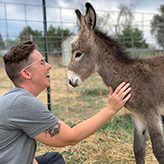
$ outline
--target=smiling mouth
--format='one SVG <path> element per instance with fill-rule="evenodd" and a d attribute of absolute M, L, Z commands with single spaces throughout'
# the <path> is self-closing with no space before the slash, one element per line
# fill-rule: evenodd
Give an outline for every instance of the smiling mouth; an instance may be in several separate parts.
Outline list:
<path fill-rule="evenodd" d="M 49 73 L 45 76 L 48 78 L 50 78 L 50 73 Z"/>

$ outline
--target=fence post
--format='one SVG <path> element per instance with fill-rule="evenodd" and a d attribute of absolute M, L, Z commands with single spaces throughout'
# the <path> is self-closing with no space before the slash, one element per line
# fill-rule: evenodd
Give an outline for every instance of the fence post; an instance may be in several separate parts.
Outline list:
<path fill-rule="evenodd" d="M 44 37 L 45 51 L 45 57 L 47 63 L 48 61 L 48 51 L 47 36 L 47 26 L 46 11 L 46 5 L 45 0 L 42 0 L 43 12 L 43 18 L 44 32 Z M 51 112 L 51 100 L 50 89 L 50 85 L 47 89 L 47 98 L 48 104 L 48 108 Z M 50 78 L 49 74 L 48 77 Z"/>

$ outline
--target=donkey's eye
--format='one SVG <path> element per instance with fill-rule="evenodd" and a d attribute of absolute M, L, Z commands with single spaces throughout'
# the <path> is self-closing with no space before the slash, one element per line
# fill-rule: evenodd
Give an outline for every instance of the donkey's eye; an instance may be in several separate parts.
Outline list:
<path fill-rule="evenodd" d="M 79 58 L 82 54 L 83 53 L 77 52 L 75 56 L 75 58 Z"/>

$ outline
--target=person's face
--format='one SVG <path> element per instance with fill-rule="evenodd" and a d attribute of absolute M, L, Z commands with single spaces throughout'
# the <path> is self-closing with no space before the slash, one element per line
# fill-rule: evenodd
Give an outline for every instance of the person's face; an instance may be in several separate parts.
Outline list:
<path fill-rule="evenodd" d="M 44 59 L 42 55 L 36 50 L 34 50 L 30 55 L 30 59 L 31 57 L 33 61 L 30 67 L 33 67 L 29 69 L 29 70 L 31 74 L 31 79 L 32 85 L 36 87 L 36 89 L 40 90 L 41 91 L 50 86 L 50 81 L 49 77 L 46 76 L 49 74 L 49 69 L 53 68 L 52 67 L 49 63 L 45 62 L 44 63 Z M 28 65 L 25 69 L 28 69 Z"/>

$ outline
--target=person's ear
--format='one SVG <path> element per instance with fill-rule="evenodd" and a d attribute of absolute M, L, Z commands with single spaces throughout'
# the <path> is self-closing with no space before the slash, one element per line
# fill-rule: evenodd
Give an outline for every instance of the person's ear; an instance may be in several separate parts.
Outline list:
<path fill-rule="evenodd" d="M 22 69 L 21 72 L 21 76 L 25 79 L 31 79 L 31 73 L 26 69 Z"/>

